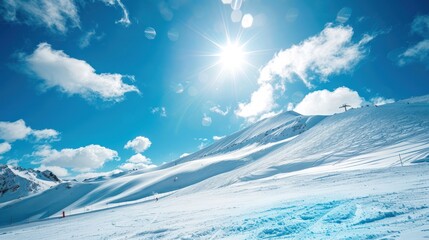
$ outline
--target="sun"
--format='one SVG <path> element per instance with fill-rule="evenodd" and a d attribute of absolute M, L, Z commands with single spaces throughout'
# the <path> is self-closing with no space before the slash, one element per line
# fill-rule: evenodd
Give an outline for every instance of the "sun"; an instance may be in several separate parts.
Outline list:
<path fill-rule="evenodd" d="M 219 63 L 221 64 L 224 69 L 233 70 L 237 70 L 237 68 L 241 68 L 246 61 L 245 56 L 245 52 L 243 49 L 243 47 L 236 43 L 229 43 L 224 46 L 220 47 L 219 59 Z"/>

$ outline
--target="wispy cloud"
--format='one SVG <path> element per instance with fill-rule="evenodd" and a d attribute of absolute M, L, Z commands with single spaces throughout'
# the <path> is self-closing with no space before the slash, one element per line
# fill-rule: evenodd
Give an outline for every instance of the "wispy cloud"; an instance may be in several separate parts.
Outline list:
<path fill-rule="evenodd" d="M 355 66 L 365 55 L 367 51 L 366 46 L 374 37 L 366 34 L 357 42 L 352 42 L 352 37 L 354 33 L 352 27 L 348 26 L 335 26 L 332 24 L 327 24 L 323 31 L 316 35 L 307 39 L 300 43 L 278 53 L 260 70 L 260 75 L 258 79 L 259 87 L 251 96 L 250 102 L 246 103 L 240 103 L 235 113 L 239 116 L 248 119 L 257 119 L 258 116 L 272 111 L 276 106 L 274 93 L 278 92 L 281 94 L 285 89 L 284 85 L 286 81 L 291 82 L 296 80 L 300 80 L 310 88 L 315 80 L 327 81 L 329 76 L 346 72 L 352 70 Z"/>
<path fill-rule="evenodd" d="M 38 162 L 32 162 L 38 164 L 45 166 L 55 166 L 65 168 L 71 168 L 75 171 L 86 172 L 94 170 L 99 168 L 103 166 L 105 162 L 119 159 L 117 152 L 108 148 L 98 145 L 91 144 L 87 146 L 74 149 L 70 148 L 63 149 L 59 151 L 54 149 L 47 145 L 41 147 L 31 155 L 41 160 Z"/>
<path fill-rule="evenodd" d="M 140 92 L 135 86 L 126 84 L 123 81 L 124 78 L 134 79 L 134 77 L 125 75 L 105 73 L 99 74 L 95 73 L 95 69 L 85 61 L 73 58 L 69 56 L 62 51 L 52 49 L 50 44 L 46 43 L 41 43 L 33 53 L 22 58 L 27 69 L 43 81 L 43 85 L 45 89 L 56 88 L 65 93 L 72 95 L 76 94 L 88 99 L 99 98 L 105 101 L 121 101 L 127 92 Z"/>
<path fill-rule="evenodd" d="M 167 117 L 167 112 L 165 107 L 155 107 L 154 109 L 153 107 L 151 111 L 153 115 L 154 114 L 159 113 L 160 116 L 163 117 Z"/>
<path fill-rule="evenodd" d="M 208 127 L 209 126 L 212 124 L 212 120 L 211 117 L 210 117 L 205 114 L 204 114 L 201 122 L 202 126 Z"/>
<path fill-rule="evenodd" d="M 429 36 L 429 15 L 425 15 L 421 16 L 416 16 L 412 23 L 411 30 L 414 33 L 422 36 L 428 38 Z"/>
<path fill-rule="evenodd" d="M 375 105 L 380 106 L 382 105 L 394 103 L 395 101 L 394 99 L 390 99 L 382 97 L 374 97 L 376 98 L 371 98 L 370 102 Z"/>
<path fill-rule="evenodd" d="M 26 24 L 32 26 L 39 26 L 44 27 L 54 32 L 58 32 L 63 34 L 66 33 L 69 28 L 80 28 L 80 22 L 78 4 L 81 1 L 71 0 L 60 0 L 56 1 L 50 0 L 4 0 L 0 2 L 0 12 L 6 21 Z M 120 19 L 116 21 L 117 24 L 121 24 L 128 27 L 131 23 L 128 10 L 121 0 L 100 0 L 108 6 L 118 6 L 122 11 L 123 15 Z M 85 41 L 81 43 L 85 46 Z M 86 4 L 82 4 L 83 7 Z"/>
<path fill-rule="evenodd" d="M 202 142 L 198 145 L 198 149 L 201 150 L 205 147 L 206 147 L 208 143 L 206 142 Z"/>
<path fill-rule="evenodd" d="M 83 180 L 91 178 L 104 177 L 104 176 L 109 177 L 109 176 L 123 172 L 122 170 L 116 169 L 111 171 L 105 172 L 88 172 L 79 174 L 72 178 L 82 182 Z"/>
<path fill-rule="evenodd" d="M 403 53 L 400 56 L 399 61 L 399 65 L 404 65 L 411 62 L 416 61 L 424 62 L 428 60 L 429 54 L 429 39 L 425 40 L 424 40 L 409 48 Z"/>
<path fill-rule="evenodd" d="M 413 21 L 411 29 L 411 32 L 420 36 L 424 39 L 411 46 L 398 56 L 398 64 L 401 66 L 408 64 L 412 62 L 421 62 L 429 66 L 429 14 L 424 16 L 417 16 Z"/>
<path fill-rule="evenodd" d="M 1 13 L 5 21 L 23 23 L 28 25 L 45 27 L 56 32 L 65 33 L 69 27 L 80 27 L 80 22 L 77 7 L 74 0 L 61 0 L 57 1 L 47 0 L 5 0 L 1 2 Z"/>
<path fill-rule="evenodd" d="M 45 129 L 41 130 L 32 130 L 31 134 L 34 135 L 37 140 L 48 139 L 55 139 L 59 136 L 59 132 L 53 129 Z"/>
<path fill-rule="evenodd" d="M 183 93 L 185 88 L 184 88 L 183 84 L 179 83 L 177 85 L 173 86 L 175 92 L 179 94 Z"/>
<path fill-rule="evenodd" d="M 115 5 L 119 6 L 122 10 L 123 11 L 123 15 L 121 19 L 120 19 L 115 22 L 121 24 L 125 26 L 129 26 L 131 23 L 130 19 L 129 18 L 129 13 L 127 9 L 124 4 L 123 4 L 121 0 L 100 0 L 102 1 L 106 4 L 111 6 L 115 6 Z"/>
<path fill-rule="evenodd" d="M 95 29 L 94 29 L 84 33 L 84 35 L 80 38 L 79 43 L 79 47 L 81 48 L 85 48 L 89 46 L 90 46 L 91 42 L 95 40 L 99 40 L 103 38 L 104 36 L 104 34 L 97 34 Z"/>
<path fill-rule="evenodd" d="M 16 166 L 18 166 L 18 163 L 21 161 L 16 159 L 12 159 L 7 161 L 7 165 Z"/>
<path fill-rule="evenodd" d="M 8 142 L 13 142 L 17 140 L 21 140 L 26 138 L 29 136 L 34 136 L 36 140 L 44 140 L 42 139 L 51 140 L 56 140 L 60 133 L 53 129 L 35 130 L 28 126 L 26 124 L 24 120 L 21 119 L 14 122 L 0 121 L 0 138 Z"/>
<path fill-rule="evenodd" d="M 199 151 L 200 150 L 204 148 L 204 147 L 208 145 L 209 142 L 207 138 L 195 138 L 193 139 L 200 142 L 198 146 Z"/>
<path fill-rule="evenodd" d="M 220 115 L 225 116 L 229 113 L 230 109 L 230 107 L 226 107 L 225 111 L 224 109 L 223 111 L 219 105 L 217 105 L 212 107 L 211 106 L 210 111 L 216 113 Z"/>

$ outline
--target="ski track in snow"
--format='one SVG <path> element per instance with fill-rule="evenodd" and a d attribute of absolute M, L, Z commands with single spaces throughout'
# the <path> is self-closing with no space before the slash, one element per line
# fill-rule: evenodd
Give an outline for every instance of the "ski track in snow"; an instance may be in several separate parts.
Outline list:
<path fill-rule="evenodd" d="M 270 180 L 263 180 L 239 186 L 233 185 L 224 188 L 191 194 L 172 196 L 165 199 L 67 217 L 63 219 L 58 218 L 0 229 L 0 239 L 219 239 L 400 239 L 401 233 L 410 234 L 411 229 L 417 229 L 412 236 L 429 237 L 429 178 L 428 174 L 429 164 L 419 166 L 397 167 L 383 169 L 350 171 L 339 173 L 328 173 L 300 176 L 292 176 Z"/>

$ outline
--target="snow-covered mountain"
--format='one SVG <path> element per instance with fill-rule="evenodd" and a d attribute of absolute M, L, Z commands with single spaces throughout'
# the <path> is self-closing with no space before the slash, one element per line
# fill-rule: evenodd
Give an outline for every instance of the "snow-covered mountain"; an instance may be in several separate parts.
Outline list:
<path fill-rule="evenodd" d="M 41 192 L 50 188 L 60 183 L 61 181 L 58 177 L 49 170 L 41 171 L 30 169 L 24 169 L 24 168 L 7 165 L 0 165 L 0 203 L 9 201 L 14 199 L 18 199 L 36 193 Z"/>
<path fill-rule="evenodd" d="M 410 166 L 427 162 L 429 154 L 429 96 L 425 96 L 376 107 L 365 107 L 326 117 L 318 116 L 303 116 L 293 112 L 288 112 L 266 119 L 222 139 L 208 147 L 188 156 L 150 170 L 133 171 L 116 175 L 106 178 L 101 178 L 80 182 L 63 183 L 32 196 L 16 201 L 0 204 L 0 215 L 9 216 L 14 220 L 0 218 L 0 225 L 59 216 L 62 211 L 66 210 L 75 214 L 91 211 L 139 203 L 144 204 L 152 202 L 155 198 L 167 201 L 178 198 L 186 199 L 195 194 L 215 193 L 229 195 L 263 186 L 261 182 L 273 184 L 279 179 L 294 176 L 301 181 L 311 174 L 334 175 L 339 172 L 358 171 L 372 169 L 381 169 L 398 166 Z M 235 189 L 233 191 L 219 192 L 223 189 Z M 273 189 L 279 188 L 274 185 Z"/>
<path fill-rule="evenodd" d="M 223 154 L 247 147 L 252 146 L 277 142 L 299 135 L 312 127 L 325 118 L 325 116 L 303 116 L 293 111 L 289 111 L 277 115 L 271 118 L 264 119 L 244 129 L 226 137 L 203 149 L 178 160 L 175 163 L 183 162 L 202 158 L 210 156 Z"/>

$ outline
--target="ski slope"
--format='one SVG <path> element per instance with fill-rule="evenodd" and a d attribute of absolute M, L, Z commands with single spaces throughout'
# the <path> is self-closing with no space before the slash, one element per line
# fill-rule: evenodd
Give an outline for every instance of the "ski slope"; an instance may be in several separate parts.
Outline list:
<path fill-rule="evenodd" d="M 151 199 L 145 202 L 111 208 L 107 210 L 81 213 L 63 218 L 56 217 L 47 220 L 0 228 L 0 239 L 424 239 L 429 237 L 429 204 L 427 200 L 429 188 L 429 165 L 424 165 L 348 171 L 333 173 L 312 174 L 297 176 L 284 176 L 273 179 L 269 178 L 227 186 L 222 188 L 185 194 L 176 193 L 157 201 Z M 74 210 L 67 210 L 65 214 L 74 214 Z"/>
<path fill-rule="evenodd" d="M 425 237 L 429 236 L 428 183 L 429 157 L 429 97 L 425 96 L 378 107 L 366 107 L 327 117 L 313 116 L 302 116 L 291 111 L 259 122 L 227 137 L 198 152 L 151 170 L 129 172 L 82 182 L 67 182 L 34 195 L 0 204 L 0 221 L 0 239 L 42 239 L 63 232 L 60 238 L 95 239 L 159 238 L 172 239 L 271 239 L 275 238 L 310 239 L 361 239 Z M 62 210 L 71 216 L 59 220 Z"/>

